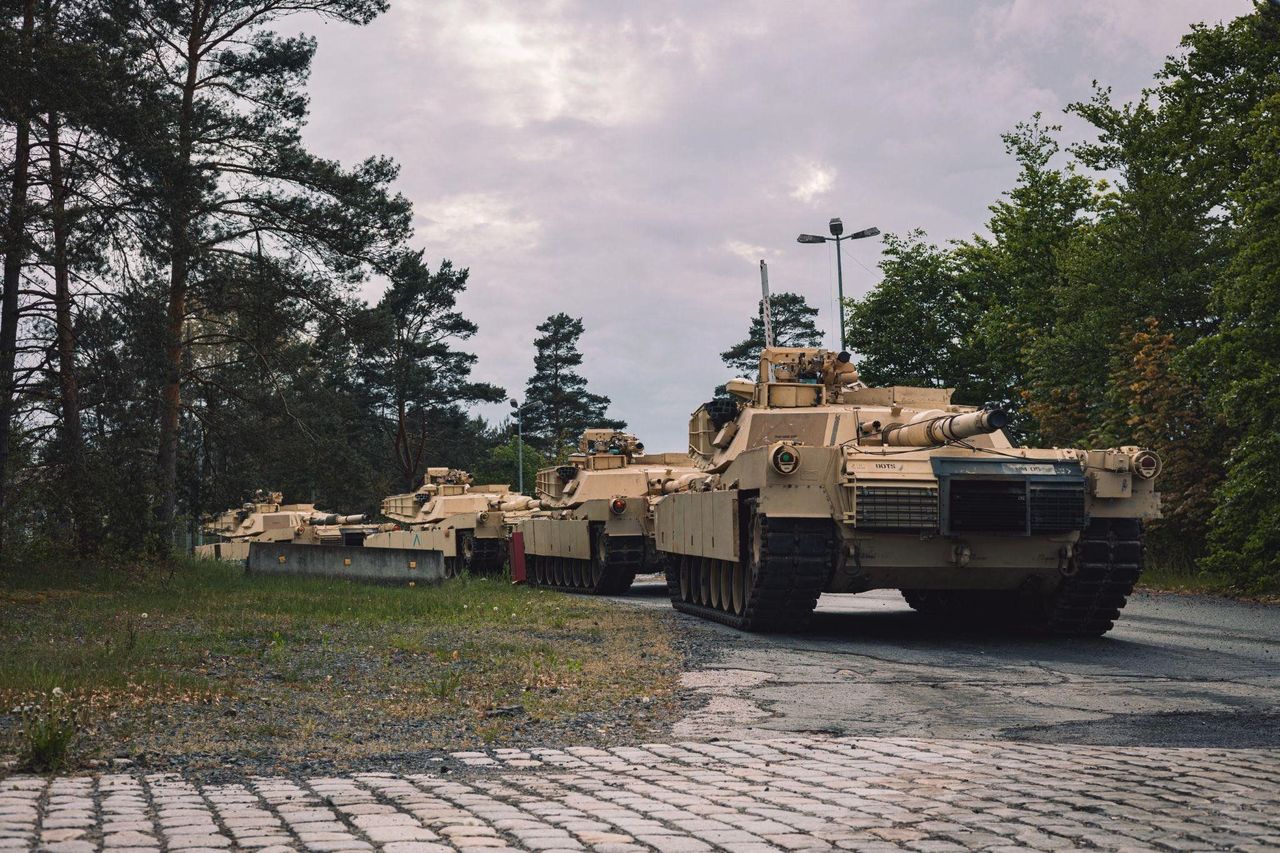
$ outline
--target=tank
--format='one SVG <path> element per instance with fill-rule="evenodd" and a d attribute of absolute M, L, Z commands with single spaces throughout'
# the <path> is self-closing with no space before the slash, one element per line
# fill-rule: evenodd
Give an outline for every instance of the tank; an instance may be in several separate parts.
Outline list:
<path fill-rule="evenodd" d="M 444 467 L 427 468 L 421 487 L 414 492 L 389 496 L 382 501 L 382 514 L 405 529 L 378 534 L 365 539 L 365 547 L 391 547 L 435 549 L 443 552 L 447 577 L 455 576 L 461 572 L 494 573 L 502 570 L 506 562 L 509 534 L 513 524 L 536 508 L 537 500 L 512 493 L 507 484 L 477 485 L 466 471 Z"/>
<path fill-rule="evenodd" d="M 537 474 L 537 492 L 543 511 L 520 522 L 516 528 L 522 532 L 529 584 L 576 592 L 595 594 L 618 594 L 628 590 L 637 573 L 660 570 L 653 546 L 653 507 L 665 494 L 680 488 L 688 488 L 692 481 L 708 479 L 685 453 L 646 454 L 643 444 L 630 434 L 611 429 L 593 429 L 584 431 L 577 450 L 564 465 L 544 469 Z"/>
<path fill-rule="evenodd" d="M 690 454 L 699 469 L 713 476 L 665 498 L 655 508 L 655 543 L 665 558 L 669 593 L 676 609 L 750 631 L 788 631 L 803 628 L 822 593 L 853 593 L 886 588 L 900 590 L 912 608 L 937 617 L 998 622 L 1063 635 L 1097 637 L 1111 628 L 1139 576 L 1143 560 L 1142 522 L 1159 516 L 1159 456 L 1137 446 L 1103 449 L 1015 447 L 1003 430 L 1009 414 L 992 404 L 982 408 L 953 405 L 950 388 L 866 387 L 848 355 L 813 348 L 765 348 L 757 379 L 735 379 L 726 384 L 727 395 L 697 409 L 690 422 Z"/>
<path fill-rule="evenodd" d="M 239 507 L 205 518 L 201 529 L 204 534 L 216 537 L 219 541 L 196 546 L 193 553 L 198 557 L 233 560 L 247 559 L 249 543 L 253 541 L 356 546 L 362 545 L 367 537 L 387 529 L 392 525 L 373 524 L 362 514 L 344 515 L 318 511 L 313 503 L 284 504 L 282 493 L 257 490 L 251 499 Z"/>

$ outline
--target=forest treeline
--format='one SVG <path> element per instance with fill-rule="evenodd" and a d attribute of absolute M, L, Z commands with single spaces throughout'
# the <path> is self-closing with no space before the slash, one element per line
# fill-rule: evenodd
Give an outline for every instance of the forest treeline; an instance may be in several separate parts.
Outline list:
<path fill-rule="evenodd" d="M 1020 170 L 1015 185 L 991 206 L 988 234 L 937 246 L 922 232 L 887 237 L 882 283 L 848 307 L 850 344 L 868 383 L 954 386 L 958 402 L 1000 401 L 1017 412 L 1017 431 L 1028 444 L 1079 446 L 1143 445 L 1164 457 L 1164 520 L 1149 527 L 1153 560 L 1168 567 L 1207 570 L 1227 575 L 1243 589 L 1259 589 L 1280 579 L 1280 4 L 1262 2 L 1253 13 L 1226 24 L 1193 27 L 1139 100 L 1116 104 L 1105 87 L 1065 109 L 1092 128 L 1091 140 L 1060 149 L 1056 127 L 1038 116 L 1003 137 Z"/>
<path fill-rule="evenodd" d="M 468 413 L 473 403 L 507 401 L 509 391 L 472 378 L 476 358 L 464 348 L 478 328 L 457 309 L 469 273 L 442 259 L 432 268 L 412 242 L 410 202 L 393 189 L 398 167 L 382 156 L 348 166 L 313 155 L 302 143 L 314 38 L 284 34 L 323 19 L 359 26 L 386 10 L 383 0 L 0 0 L 0 248 L 4 255 L 0 339 L 0 563 L 54 550 L 89 556 L 165 555 L 188 539 L 202 515 L 239 504 L 254 487 L 284 491 L 288 500 L 317 500 L 330 509 L 376 512 L 379 496 L 415 487 L 428 464 L 471 468 L 483 482 L 515 481 L 516 452 L 510 419 L 492 425 Z M 526 483 L 546 456 L 556 457 L 583 427 L 606 421 L 607 398 L 587 393 L 578 369 L 581 320 L 557 313 L 536 328 L 537 356 L 524 400 Z M 376 305 L 356 298 L 366 281 L 386 287 Z"/>
<path fill-rule="evenodd" d="M 477 380 L 467 342 L 478 329 L 457 307 L 469 274 L 413 244 L 411 203 L 395 190 L 396 164 L 377 155 L 350 166 L 316 157 L 302 143 L 313 38 L 284 35 L 319 17 L 358 27 L 385 11 L 380 0 L 0 0 L 0 249 L 4 256 L 0 328 L 0 563 L 54 547 L 87 556 L 169 552 L 205 513 L 237 504 L 251 488 L 271 488 L 345 512 L 376 510 L 379 496 L 413 487 L 428 464 L 470 468 L 482 482 L 515 480 L 513 422 L 488 423 L 471 413 L 473 405 L 520 396 L 526 437 L 525 482 L 546 458 L 559 456 L 583 427 L 610 424 L 607 398 L 589 392 L 580 373 L 582 320 L 557 313 L 532 330 L 537 353 L 523 394 Z M 937 246 L 922 232 L 887 237 L 880 285 L 847 306 L 850 343 L 867 382 L 954 386 L 960 402 L 1000 401 L 1016 411 L 1016 433 L 1029 444 L 1151 446 L 1164 456 L 1165 520 L 1149 531 L 1154 556 L 1162 565 L 1213 570 L 1255 589 L 1280 577 L 1280 105 L 1280 9 L 1260 1 L 1254 12 L 1224 25 L 1194 27 L 1139 101 L 1116 104 L 1105 87 L 1066 109 L 1094 128 L 1091 140 L 1062 149 L 1054 124 L 1036 116 L 1003 137 L 1020 170 L 1015 185 L 993 205 L 985 235 Z M 792 343 L 818 343 L 812 310 L 793 294 L 777 294 L 774 327 Z M 723 353 L 726 364 L 747 373 L 763 330 L 757 318 L 746 340 Z M 375 305 L 356 297 L 368 281 L 385 286 Z"/>

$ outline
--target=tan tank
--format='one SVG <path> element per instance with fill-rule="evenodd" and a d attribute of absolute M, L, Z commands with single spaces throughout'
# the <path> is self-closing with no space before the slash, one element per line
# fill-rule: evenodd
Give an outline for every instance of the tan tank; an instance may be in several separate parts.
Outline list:
<path fill-rule="evenodd" d="M 537 493 L 545 511 L 520 522 L 517 527 L 523 535 L 529 583 L 570 591 L 600 594 L 616 594 L 628 590 L 636 575 L 647 568 L 658 571 L 653 548 L 653 506 L 666 492 L 688 487 L 693 479 L 707 479 L 684 453 L 645 454 L 643 445 L 632 435 L 611 429 L 594 429 L 583 432 L 578 449 L 566 465 L 544 469 L 537 475 Z"/>
<path fill-rule="evenodd" d="M 513 493 L 506 484 L 476 485 L 468 472 L 444 467 L 427 468 L 422 487 L 414 492 L 389 496 L 382 501 L 382 514 L 408 529 L 378 534 L 365 539 L 365 547 L 392 547 L 434 549 L 443 551 L 447 576 L 454 576 L 461 572 L 490 573 L 500 571 L 505 564 L 510 530 L 516 520 L 529 514 L 538 505 L 535 499 Z"/>
<path fill-rule="evenodd" d="M 692 415 L 689 450 L 700 469 L 715 476 L 709 484 L 668 496 L 656 508 L 656 547 L 666 556 L 669 592 L 676 609 L 748 630 L 791 630 L 804 626 L 822 592 L 849 593 L 882 588 L 899 589 L 916 610 L 949 617 L 1007 621 L 1058 634 L 1096 637 L 1110 629 L 1140 573 L 1143 559 L 1142 520 L 1159 517 L 1159 496 L 1153 487 L 1162 465 L 1155 453 L 1134 447 L 1094 450 L 1014 447 L 1000 429 L 1009 420 L 1005 411 L 952 405 L 950 389 L 902 387 L 870 388 L 861 383 L 848 354 L 808 348 L 765 348 L 756 380 L 736 379 L 726 384 L 732 400 L 713 400 Z"/>
<path fill-rule="evenodd" d="M 193 553 L 198 557 L 213 559 L 238 560 L 247 559 L 249 543 L 253 541 L 356 546 L 362 545 L 367 537 L 392 526 L 369 523 L 365 515 L 340 515 L 317 510 L 313 504 L 283 504 L 283 493 L 258 490 L 250 501 L 237 508 L 206 518 L 201 527 L 206 535 L 216 536 L 220 541 L 196 546 Z"/>

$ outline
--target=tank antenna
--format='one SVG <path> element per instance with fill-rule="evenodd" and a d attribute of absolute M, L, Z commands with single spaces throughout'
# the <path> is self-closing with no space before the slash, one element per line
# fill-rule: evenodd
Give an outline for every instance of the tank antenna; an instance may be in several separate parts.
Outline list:
<path fill-rule="evenodd" d="M 767 266 L 766 262 L 762 258 L 760 265 L 762 296 L 761 310 L 763 325 L 765 347 L 772 348 L 775 344 L 772 325 L 771 315 L 770 294 L 769 290 Z"/>

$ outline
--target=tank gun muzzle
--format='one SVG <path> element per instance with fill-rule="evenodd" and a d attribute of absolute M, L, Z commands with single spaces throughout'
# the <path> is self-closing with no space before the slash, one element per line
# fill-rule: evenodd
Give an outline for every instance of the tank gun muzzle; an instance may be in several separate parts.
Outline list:
<path fill-rule="evenodd" d="M 911 423 L 889 427 L 881 433 L 883 444 L 891 446 L 924 447 L 937 446 L 983 434 L 991 434 L 1009 423 L 1009 414 L 1004 409 L 994 408 L 962 414 L 948 415 L 936 411 L 920 413 Z"/>

